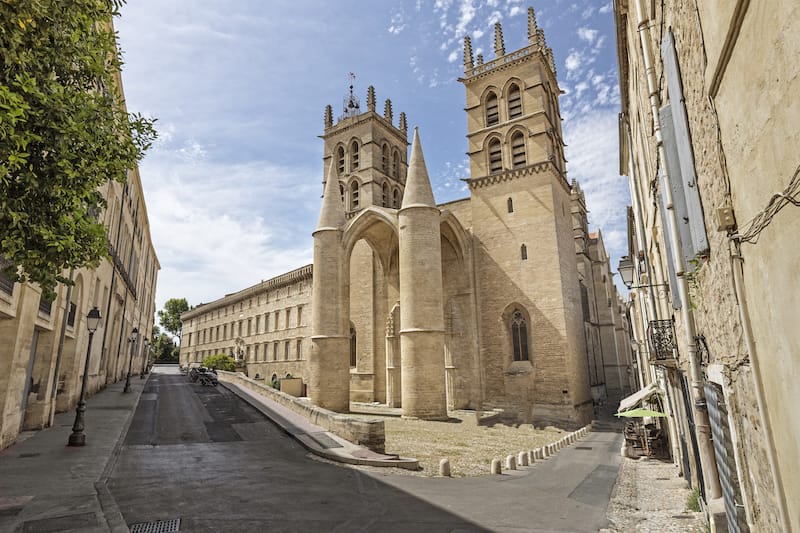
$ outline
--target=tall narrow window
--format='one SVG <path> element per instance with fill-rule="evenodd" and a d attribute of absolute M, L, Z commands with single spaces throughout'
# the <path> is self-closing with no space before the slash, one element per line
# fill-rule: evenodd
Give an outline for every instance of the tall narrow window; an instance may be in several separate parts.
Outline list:
<path fill-rule="evenodd" d="M 351 323 L 350 330 L 350 367 L 356 367 L 357 363 L 357 336 L 356 331 L 353 325 Z"/>
<path fill-rule="evenodd" d="M 514 211 L 513 202 L 512 198 L 508 198 L 507 201 L 507 212 L 509 213 L 513 213 Z"/>
<path fill-rule="evenodd" d="M 512 84 L 509 88 L 508 93 L 508 106 L 509 118 L 512 119 L 518 117 L 522 115 L 522 106 L 520 89 L 516 84 Z"/>
<path fill-rule="evenodd" d="M 345 152 L 344 148 L 340 146 L 337 150 L 337 169 L 340 176 L 344 174 L 345 170 Z"/>
<path fill-rule="evenodd" d="M 495 93 L 490 92 L 486 99 L 486 122 L 487 126 L 491 126 L 499 123 L 499 116 L 498 99 Z"/>
<path fill-rule="evenodd" d="M 525 318 L 519 310 L 515 310 L 512 316 L 511 328 L 512 342 L 515 361 L 524 361 L 529 359 L 528 352 L 527 330 L 527 326 Z"/>
<path fill-rule="evenodd" d="M 359 168 L 359 146 L 357 141 L 353 141 L 350 146 L 351 164 L 351 172 Z"/>
<path fill-rule="evenodd" d="M 351 184 L 351 210 L 356 210 L 359 206 L 359 186 L 358 182 L 354 180 Z"/>
<path fill-rule="evenodd" d="M 284 346 L 284 360 L 288 361 L 289 359 L 290 345 L 290 341 L 285 341 Z"/>
<path fill-rule="evenodd" d="M 298 360 L 302 359 L 302 341 L 303 340 L 299 339 L 296 342 L 296 357 Z"/>
<path fill-rule="evenodd" d="M 512 155 L 512 168 L 520 168 L 525 166 L 526 164 L 525 143 L 524 136 L 521 132 L 516 132 L 512 137 L 511 145 Z"/>
<path fill-rule="evenodd" d="M 385 174 L 389 175 L 390 159 L 390 153 L 388 144 L 383 144 L 382 149 L 382 170 Z"/>
<path fill-rule="evenodd" d="M 392 207 L 396 209 L 400 208 L 400 193 L 398 189 L 394 189 L 393 194 L 392 203 Z"/>
<path fill-rule="evenodd" d="M 382 206 L 387 207 L 389 206 L 389 188 L 387 183 L 383 183 L 382 186 Z"/>
<path fill-rule="evenodd" d="M 346 205 L 345 198 L 345 189 L 343 185 L 341 184 L 339 184 L 340 194 L 341 202 L 342 200 L 342 205 Z"/>
<path fill-rule="evenodd" d="M 522 244 L 520 248 L 521 258 L 523 260 L 527 260 L 527 248 L 525 244 Z"/>
<path fill-rule="evenodd" d="M 275 342 L 273 346 L 273 361 L 277 361 L 278 359 L 278 347 L 279 343 L 277 342 Z"/>
<path fill-rule="evenodd" d="M 392 166 L 391 173 L 393 178 L 399 179 L 400 159 L 399 152 L 395 151 L 392 158 Z"/>
<path fill-rule="evenodd" d="M 489 163 L 489 169 L 491 175 L 502 171 L 502 158 L 500 141 L 497 139 L 492 139 L 489 143 L 488 147 Z"/>

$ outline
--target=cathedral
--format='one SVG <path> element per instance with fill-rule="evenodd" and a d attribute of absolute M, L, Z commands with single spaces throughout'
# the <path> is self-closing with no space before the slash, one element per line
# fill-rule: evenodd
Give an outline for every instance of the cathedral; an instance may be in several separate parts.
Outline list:
<path fill-rule="evenodd" d="M 245 361 L 248 376 L 255 379 L 302 378 L 306 396 L 316 405 L 339 412 L 349 411 L 351 402 L 374 402 L 400 408 L 405 417 L 444 420 L 453 409 L 501 409 L 523 422 L 576 426 L 592 419 L 593 405 L 609 397 L 623 397 L 632 390 L 630 340 L 623 307 L 614 287 L 600 233 L 588 233 L 584 197 L 577 182 L 567 180 L 558 97 L 560 93 L 551 49 L 529 8 L 527 45 L 506 54 L 500 23 L 495 25 L 495 59 L 474 58 L 469 37 L 465 37 L 463 84 L 466 90 L 467 137 L 470 166 L 468 198 L 436 204 L 422 151 L 424 132 L 412 131 L 410 156 L 407 118 L 402 112 L 395 127 L 391 102 L 387 99 L 382 116 L 376 110 L 375 88 L 369 87 L 364 112 L 352 92 L 340 117 L 334 123 L 332 107 L 325 109 L 323 198 L 314 239 L 314 263 L 186 312 L 180 362 L 187 365 L 215 353 L 231 353 Z"/>

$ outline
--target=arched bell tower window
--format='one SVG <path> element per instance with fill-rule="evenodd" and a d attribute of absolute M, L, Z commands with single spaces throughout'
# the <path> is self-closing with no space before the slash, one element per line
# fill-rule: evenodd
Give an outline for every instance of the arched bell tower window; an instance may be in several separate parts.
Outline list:
<path fill-rule="evenodd" d="M 350 190 L 351 210 L 356 210 L 359 206 L 359 183 L 355 180 L 351 183 Z"/>
<path fill-rule="evenodd" d="M 381 187 L 382 191 L 382 206 L 387 207 L 389 206 L 389 189 L 388 184 L 384 182 Z"/>
<path fill-rule="evenodd" d="M 498 100 L 497 96 L 494 92 L 490 92 L 486 99 L 486 125 L 489 126 L 495 125 L 499 123 L 499 113 Z"/>
<path fill-rule="evenodd" d="M 358 142 L 354 140 L 351 144 L 350 148 L 351 166 L 351 172 L 359 168 L 359 147 Z"/>
<path fill-rule="evenodd" d="M 512 119 L 522 115 L 522 108 L 521 93 L 518 85 L 512 83 L 508 90 L 508 110 L 509 118 Z"/>
<path fill-rule="evenodd" d="M 357 366 L 357 336 L 355 328 L 351 322 L 350 329 L 350 367 L 353 368 Z"/>
<path fill-rule="evenodd" d="M 337 162 L 337 171 L 341 177 L 345 172 L 345 151 L 343 146 L 339 146 L 337 150 L 337 154 L 336 158 Z"/>
<path fill-rule="evenodd" d="M 493 174 L 501 172 L 503 168 L 502 163 L 501 145 L 499 139 L 491 139 L 488 144 L 489 169 L 489 173 Z"/>
<path fill-rule="evenodd" d="M 528 350 L 527 327 L 526 321 L 521 311 L 515 310 L 512 316 L 511 325 L 511 331 L 514 361 L 525 361 L 529 360 Z"/>
<path fill-rule="evenodd" d="M 511 141 L 512 161 L 512 168 L 520 168 L 526 166 L 525 140 L 522 132 L 517 132 L 513 134 Z"/>
<path fill-rule="evenodd" d="M 390 152 L 388 144 L 383 144 L 382 149 L 382 170 L 385 174 L 389 175 L 390 159 Z"/>
<path fill-rule="evenodd" d="M 393 178 L 399 179 L 400 159 L 399 152 L 395 151 L 393 154 L 392 163 L 391 174 Z"/>
<path fill-rule="evenodd" d="M 392 207 L 397 210 L 400 206 L 400 194 L 399 189 L 394 189 L 393 193 L 392 202 Z"/>

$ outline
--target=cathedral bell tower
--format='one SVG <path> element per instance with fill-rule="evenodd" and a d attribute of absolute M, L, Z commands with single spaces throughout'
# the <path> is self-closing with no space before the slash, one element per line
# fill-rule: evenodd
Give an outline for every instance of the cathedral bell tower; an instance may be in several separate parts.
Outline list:
<path fill-rule="evenodd" d="M 400 209 L 406 180 L 407 168 L 408 127 L 405 113 L 400 112 L 398 127 L 393 124 L 392 101 L 386 99 L 382 116 L 376 110 L 376 98 L 374 86 L 368 86 L 366 111 L 362 111 L 359 99 L 354 95 L 353 86 L 354 75 L 350 74 L 351 81 L 349 95 L 344 98 L 342 113 L 334 124 L 333 110 L 330 105 L 325 108 L 324 149 L 324 181 L 329 180 L 331 168 L 339 184 L 339 191 L 348 217 L 368 206 L 377 206 Z"/>

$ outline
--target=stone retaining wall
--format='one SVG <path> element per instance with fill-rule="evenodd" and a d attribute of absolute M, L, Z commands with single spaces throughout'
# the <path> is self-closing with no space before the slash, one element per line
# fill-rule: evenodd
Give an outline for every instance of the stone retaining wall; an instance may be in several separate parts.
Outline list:
<path fill-rule="evenodd" d="M 385 445 L 385 426 L 382 420 L 370 420 L 358 419 L 322 408 L 253 380 L 240 373 L 218 371 L 218 376 L 221 381 L 232 383 L 276 402 L 307 418 L 313 424 L 317 425 L 334 434 L 351 442 L 362 445 L 378 453 L 384 453 Z"/>

